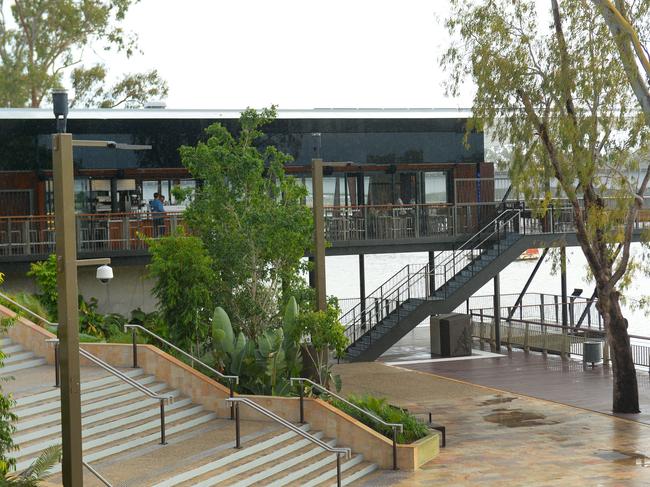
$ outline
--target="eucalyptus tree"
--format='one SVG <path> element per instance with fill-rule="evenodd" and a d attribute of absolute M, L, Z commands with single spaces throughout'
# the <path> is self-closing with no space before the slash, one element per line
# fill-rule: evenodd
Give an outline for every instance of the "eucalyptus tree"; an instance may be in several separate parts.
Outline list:
<path fill-rule="evenodd" d="M 75 104 L 83 106 L 97 106 L 105 108 L 112 108 L 128 102 L 141 103 L 149 99 L 165 96 L 168 90 L 167 86 L 156 70 L 140 73 L 122 74 L 113 85 L 107 85 L 108 71 L 104 64 L 83 65 L 85 55 L 92 51 L 116 51 L 124 54 L 127 58 L 137 51 L 137 36 L 124 30 L 122 23 L 128 10 L 137 0 L 14 0 L 6 7 L 4 0 L 0 0 L 0 107 L 39 107 L 49 92 L 64 83 L 64 77 L 70 75 L 69 83 L 75 91 Z"/>
<path fill-rule="evenodd" d="M 630 246 L 650 177 L 650 172 L 640 157 L 649 149 L 649 129 L 627 77 L 625 65 L 619 61 L 617 43 L 612 41 L 608 26 L 593 0 L 550 0 L 543 2 L 532 0 L 452 0 L 452 12 L 445 24 L 453 40 L 440 62 L 450 73 L 447 92 L 456 95 L 469 78 L 476 84 L 471 129 L 489 126 L 497 141 L 512 148 L 512 158 L 507 163 L 512 183 L 540 213 L 544 214 L 557 196 L 552 188 L 557 187 L 573 213 L 578 241 L 596 284 L 599 311 L 602 316 L 612 354 L 613 377 L 613 411 L 623 413 L 639 412 L 637 380 L 625 318 L 621 308 L 621 300 L 635 270 L 649 272 L 642 259 L 632 257 Z M 644 35 L 648 32 L 650 1 L 634 1 L 627 4 L 627 18 L 636 19 L 636 30 Z"/>

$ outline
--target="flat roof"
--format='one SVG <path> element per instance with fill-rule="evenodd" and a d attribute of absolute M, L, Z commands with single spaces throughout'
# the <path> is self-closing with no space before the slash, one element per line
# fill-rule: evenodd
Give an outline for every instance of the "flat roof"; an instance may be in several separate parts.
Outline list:
<path fill-rule="evenodd" d="M 323 118 L 344 119 L 442 119 L 468 118 L 472 116 L 471 109 L 464 108 L 318 108 L 311 109 L 277 109 L 278 119 L 319 119 Z M 67 119 L 207 119 L 237 119 L 244 109 L 185 109 L 141 108 L 143 109 L 71 109 Z M 54 119 L 52 108 L 0 108 L 0 119 L 12 120 L 37 119 Z"/>

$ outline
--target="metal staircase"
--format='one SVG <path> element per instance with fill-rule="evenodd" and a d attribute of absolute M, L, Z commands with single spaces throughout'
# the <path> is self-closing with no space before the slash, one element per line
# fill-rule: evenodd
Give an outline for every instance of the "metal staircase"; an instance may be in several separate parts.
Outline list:
<path fill-rule="evenodd" d="M 523 252 L 531 243 L 520 234 L 521 211 L 517 209 L 510 209 L 502 212 L 444 260 L 431 268 L 429 264 L 421 266 L 407 265 L 395 274 L 341 318 L 350 342 L 346 358 L 350 361 L 370 361 L 376 359 L 416 326 L 431 315 L 450 313 Z"/>

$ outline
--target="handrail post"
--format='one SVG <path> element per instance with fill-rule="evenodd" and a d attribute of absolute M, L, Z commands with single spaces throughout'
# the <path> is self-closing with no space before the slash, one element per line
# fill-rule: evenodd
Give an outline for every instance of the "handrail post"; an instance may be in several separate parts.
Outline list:
<path fill-rule="evenodd" d="M 240 419 L 239 406 L 239 402 L 235 402 L 235 412 L 236 440 L 236 444 L 235 448 L 237 449 L 241 449 L 240 428 Z"/>
<path fill-rule="evenodd" d="M 338 453 L 336 453 L 337 473 L 337 487 L 341 487 L 342 483 L 341 482 L 341 469 L 340 454 Z"/>
<path fill-rule="evenodd" d="M 234 397 L 233 380 L 229 378 L 229 397 L 232 398 Z M 234 408 L 234 403 L 231 402 L 231 404 L 230 419 L 233 420 L 234 418 L 235 413 Z"/>
<path fill-rule="evenodd" d="M 165 445 L 167 444 L 166 440 L 165 419 L 165 414 L 164 399 L 160 399 L 161 431 L 161 445 Z"/>
<path fill-rule="evenodd" d="M 137 331 L 135 327 L 133 327 L 132 330 L 132 345 L 133 365 L 133 369 L 138 368 L 137 339 Z"/>
<path fill-rule="evenodd" d="M 299 403 L 300 411 L 300 424 L 304 424 L 305 423 L 304 418 L 304 385 L 302 381 L 299 381 L 300 391 L 300 405 Z"/>
<path fill-rule="evenodd" d="M 397 428 L 393 426 L 393 436 L 392 440 L 393 456 L 393 470 L 398 470 L 397 463 Z"/>
<path fill-rule="evenodd" d="M 55 374 L 55 387 L 58 388 L 60 387 L 60 371 L 59 348 L 59 344 L 57 341 L 54 345 L 54 358 L 55 364 L 54 362 Z"/>

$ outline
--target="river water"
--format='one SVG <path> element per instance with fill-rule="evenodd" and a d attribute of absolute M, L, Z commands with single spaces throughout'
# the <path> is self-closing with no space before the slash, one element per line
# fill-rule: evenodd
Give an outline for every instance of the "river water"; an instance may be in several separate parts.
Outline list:
<path fill-rule="evenodd" d="M 330 256 L 326 258 L 327 293 L 342 298 L 359 298 L 359 269 L 357 256 Z M 378 287 L 389 277 L 407 264 L 425 264 L 427 260 L 427 253 L 403 253 L 365 255 L 366 292 L 370 293 Z M 567 247 L 567 290 L 570 295 L 574 288 L 583 288 L 582 298 L 590 298 L 594 288 L 593 283 L 588 282 L 586 261 L 579 247 Z M 527 280 L 537 261 L 515 261 L 500 273 L 501 294 L 519 293 Z M 552 271 L 553 264 L 550 253 L 541 266 L 528 291 L 561 295 L 560 274 Z M 629 323 L 629 334 L 650 336 L 650 316 L 646 316 L 645 312 L 627 304 L 623 308 Z M 638 299 L 650 293 L 650 276 L 639 276 L 634 279 L 630 288 L 626 294 L 630 301 Z M 493 295 L 493 285 L 491 280 L 476 295 Z M 637 244 L 633 244 L 633 254 L 639 254 L 640 248 Z M 440 259 L 436 252 L 436 260 Z"/>

